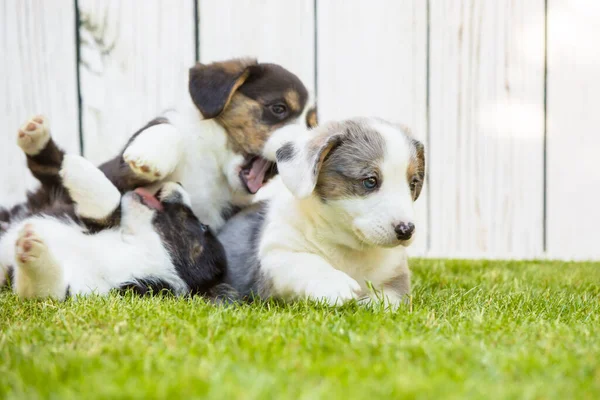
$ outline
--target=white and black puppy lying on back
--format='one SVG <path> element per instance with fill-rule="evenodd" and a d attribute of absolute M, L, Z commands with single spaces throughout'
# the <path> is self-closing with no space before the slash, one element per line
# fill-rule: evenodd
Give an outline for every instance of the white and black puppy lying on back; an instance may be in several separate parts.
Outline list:
<path fill-rule="evenodd" d="M 181 104 L 150 122 L 132 136 L 121 153 L 99 167 L 121 193 L 158 182 L 173 181 L 182 183 L 190 195 L 192 209 L 199 219 L 217 231 L 236 210 L 251 204 L 254 195 L 276 172 L 274 161 L 264 158 L 263 148 L 272 133 L 287 124 L 316 124 L 316 111 L 307 107 L 308 93 L 304 85 L 295 75 L 276 64 L 260 63 L 252 59 L 235 59 L 211 64 L 198 64 L 190 69 L 188 90 Z M 47 128 L 48 122 L 44 117 L 38 116 L 31 119 L 20 128 L 18 142 L 26 154 L 29 169 L 42 185 L 37 191 L 28 195 L 28 201 L 9 210 L 0 209 L 0 224 L 7 225 L 25 213 L 34 213 L 48 205 L 52 196 L 51 189 L 60 183 L 58 173 L 64 153 L 53 141 Z"/>
<path fill-rule="evenodd" d="M 379 119 L 362 118 L 326 124 L 309 133 L 299 133 L 290 127 L 273 135 L 265 150 L 275 152 L 280 176 L 286 188 L 276 191 L 270 201 L 248 208 L 235 216 L 226 224 L 218 236 L 226 251 L 229 266 L 226 281 L 244 296 L 274 297 L 291 300 L 302 298 L 322 299 L 333 305 L 369 296 L 373 299 L 382 299 L 393 306 L 398 305 L 410 291 L 410 275 L 405 248 L 411 243 L 415 229 L 413 202 L 418 198 L 424 182 L 425 170 L 424 146 L 402 128 Z M 369 292 L 370 283 L 378 293 Z"/>
<path fill-rule="evenodd" d="M 79 156 L 65 155 L 61 165 L 60 175 L 64 186 L 55 186 L 54 191 L 66 190 L 74 203 L 74 207 L 60 202 L 55 203 L 33 216 L 29 216 L 13 224 L 0 238 L 0 284 L 9 269 L 12 273 L 12 288 L 21 298 L 38 298 L 51 297 L 61 300 L 71 295 L 104 294 L 113 289 L 131 288 L 142 295 L 150 289 L 156 292 L 166 288 L 174 294 L 201 294 L 210 297 L 229 296 L 226 285 L 221 285 L 226 269 L 226 260 L 223 248 L 207 227 L 198 220 L 191 210 L 190 198 L 178 183 L 161 183 L 155 196 L 146 189 L 137 189 L 122 196 L 114 185 L 92 164 Z M 91 235 L 88 224 L 105 228 Z"/>

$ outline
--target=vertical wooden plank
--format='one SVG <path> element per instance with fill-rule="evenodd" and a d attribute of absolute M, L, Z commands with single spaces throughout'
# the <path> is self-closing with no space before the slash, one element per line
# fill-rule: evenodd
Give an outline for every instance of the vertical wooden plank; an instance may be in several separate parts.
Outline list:
<path fill-rule="evenodd" d="M 600 33 L 600 3 L 593 0 L 572 0 L 568 1 L 548 0 L 548 22 L 547 135 L 547 221 L 548 255 L 553 258 L 580 259 L 600 259 L 599 231 L 600 221 L 600 160 L 598 153 L 600 146 L 600 115 L 599 111 L 600 75 L 600 49 L 597 44 Z"/>
<path fill-rule="evenodd" d="M 199 0 L 200 59 L 203 63 L 237 57 L 249 56 L 258 58 L 259 62 L 270 62 L 279 64 L 298 75 L 310 91 L 314 91 L 314 15 L 313 0 L 222 0 L 218 1 L 208 0 Z"/>
<path fill-rule="evenodd" d="M 544 129 L 544 0 L 525 0 L 521 1 L 445 0 L 430 3 L 430 140 L 431 236 L 432 254 L 449 257 L 526 258 L 541 256 L 543 249 L 543 151 Z"/>
<path fill-rule="evenodd" d="M 426 75 L 427 3 L 421 0 L 401 1 L 324 0 L 318 2 L 318 78 L 319 112 L 322 120 L 339 119 L 357 116 L 376 116 L 409 126 L 417 138 L 426 142 Z M 427 188 L 416 204 L 418 215 L 418 235 L 410 250 L 414 254 L 424 254 L 426 249 L 427 223 Z"/>
<path fill-rule="evenodd" d="M 81 42 L 81 59 L 80 68 L 83 109 L 84 153 L 86 157 L 97 163 L 101 162 L 116 154 L 133 132 L 166 108 L 174 106 L 187 92 L 188 69 L 193 65 L 195 56 L 194 5 L 191 0 L 164 1 L 158 0 L 80 0 L 81 24 L 80 28 Z"/>
<path fill-rule="evenodd" d="M 78 112 L 75 38 L 75 13 L 72 1 L 59 1 L 60 4 L 31 0 L 5 1 L 0 4 L 0 53 L 2 57 L 0 64 L 0 122 L 3 130 L 0 137 L 0 206 L 6 206 L 24 200 L 25 190 L 35 187 L 36 182 L 26 169 L 25 158 L 16 144 L 16 133 L 20 125 L 33 114 L 42 113 L 49 117 L 55 139 L 62 147 L 71 152 L 79 152 Z"/>

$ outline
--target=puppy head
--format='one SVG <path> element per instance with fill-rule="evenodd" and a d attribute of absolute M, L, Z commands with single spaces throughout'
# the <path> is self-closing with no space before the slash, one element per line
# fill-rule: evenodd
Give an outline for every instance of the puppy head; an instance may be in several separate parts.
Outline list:
<path fill-rule="evenodd" d="M 248 192 L 254 193 L 277 172 L 272 163 L 263 157 L 263 148 L 266 142 L 274 131 L 288 124 L 298 122 L 316 125 L 316 109 L 308 110 L 308 91 L 297 76 L 276 64 L 260 63 L 253 59 L 237 59 L 211 64 L 198 64 L 190 69 L 189 90 L 192 100 L 203 116 L 208 119 L 213 118 L 227 131 L 229 147 L 239 155 L 242 161 L 233 166 L 236 176 Z"/>
<path fill-rule="evenodd" d="M 226 265 L 224 249 L 208 226 L 200 222 L 191 209 L 191 202 L 188 194 L 178 183 L 168 182 L 161 185 L 155 195 L 147 189 L 137 189 L 124 195 L 122 202 L 122 223 L 126 223 L 129 228 L 135 221 L 137 227 L 135 232 L 142 233 L 151 225 L 154 231 L 160 236 L 164 246 L 168 251 L 174 265 L 180 274 L 186 274 L 186 282 L 192 282 L 191 286 L 192 292 L 205 293 L 217 282 L 212 280 L 220 279 L 225 271 Z"/>
<path fill-rule="evenodd" d="M 405 129 L 382 120 L 365 118 L 327 124 L 319 128 L 311 135 L 303 135 L 281 145 L 276 155 L 278 168 L 283 182 L 297 198 L 316 196 L 322 204 L 339 223 L 341 228 L 352 232 L 361 244 L 384 247 L 411 244 L 415 228 L 413 203 L 419 196 L 424 182 L 425 170 L 424 147 L 420 142 L 412 138 Z"/>

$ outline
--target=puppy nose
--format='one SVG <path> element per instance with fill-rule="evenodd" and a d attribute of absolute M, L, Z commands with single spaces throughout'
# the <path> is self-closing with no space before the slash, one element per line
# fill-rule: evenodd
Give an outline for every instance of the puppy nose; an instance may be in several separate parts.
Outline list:
<path fill-rule="evenodd" d="M 395 229 L 396 235 L 399 240 L 409 240 L 414 232 L 415 228 L 414 224 L 410 222 L 409 223 L 401 222 L 397 225 L 396 225 L 394 229 Z"/>

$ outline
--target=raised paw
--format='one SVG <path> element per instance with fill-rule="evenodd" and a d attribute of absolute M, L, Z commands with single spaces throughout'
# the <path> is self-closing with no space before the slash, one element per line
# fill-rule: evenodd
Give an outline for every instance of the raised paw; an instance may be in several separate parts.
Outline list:
<path fill-rule="evenodd" d="M 45 242 L 37 235 L 32 224 L 26 224 L 20 232 L 16 244 L 16 260 L 21 266 L 36 265 L 45 259 L 48 253 L 48 248 Z"/>
<path fill-rule="evenodd" d="M 66 294 L 62 269 L 53 256 L 46 242 L 41 237 L 33 224 L 29 223 L 24 225 L 18 235 L 15 247 L 15 251 L 14 286 L 13 287 L 16 294 L 20 297 L 26 298 L 45 297 L 51 296 L 62 300 Z"/>
<path fill-rule="evenodd" d="M 40 153 L 47 144 L 50 138 L 50 133 L 48 119 L 40 114 L 31 118 L 19 128 L 17 138 L 17 142 L 19 146 L 27 155 L 34 156 Z"/>
<path fill-rule="evenodd" d="M 153 182 L 165 179 L 170 174 L 173 172 L 180 158 L 180 136 L 177 130 L 171 124 L 160 124 L 148 128 L 138 135 L 133 141 L 125 150 L 123 154 L 123 159 L 137 176 L 149 182 Z"/>
<path fill-rule="evenodd" d="M 157 166 L 148 160 L 144 160 L 140 158 L 134 157 L 130 155 L 126 152 L 123 157 L 125 161 L 129 166 L 135 175 L 147 181 L 152 182 L 162 179 L 166 174 Z"/>

